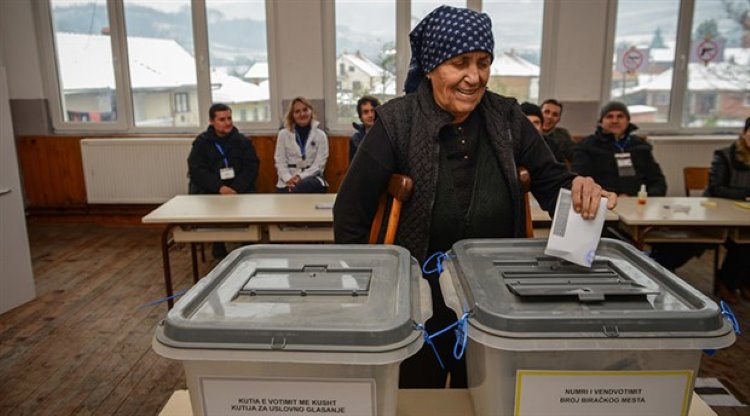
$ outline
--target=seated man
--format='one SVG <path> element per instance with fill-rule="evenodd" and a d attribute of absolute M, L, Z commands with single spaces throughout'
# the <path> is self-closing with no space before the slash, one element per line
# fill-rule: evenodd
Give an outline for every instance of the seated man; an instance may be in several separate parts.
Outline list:
<path fill-rule="evenodd" d="M 659 165 L 653 157 L 652 146 L 643 139 L 631 133 L 639 128 L 630 121 L 630 115 L 627 107 L 622 102 L 610 102 L 603 107 L 600 114 L 599 124 L 595 133 L 587 137 L 574 147 L 574 157 L 570 170 L 580 175 L 590 176 L 606 190 L 627 196 L 636 196 L 641 186 L 645 185 L 649 196 L 665 196 L 667 191 L 666 180 Z M 666 268 L 672 271 L 686 263 L 692 256 L 700 254 L 700 250 L 690 245 L 680 244 L 663 243 L 652 245 L 652 257 Z"/>
<path fill-rule="evenodd" d="M 254 184 L 258 173 L 259 163 L 252 141 L 240 133 L 233 125 L 231 108 L 224 104 L 217 103 L 212 105 L 209 110 L 209 127 L 194 140 L 188 159 L 189 194 L 212 194 L 229 195 L 254 192 Z M 222 259 L 227 253 L 224 243 L 214 243 L 212 249 L 213 258 Z"/>
<path fill-rule="evenodd" d="M 352 122 L 355 132 L 351 137 L 350 142 L 349 161 L 351 162 L 359 146 L 364 138 L 366 133 L 371 129 L 375 122 L 376 117 L 375 108 L 380 105 L 380 102 L 374 97 L 367 95 L 360 98 L 357 103 L 357 110 L 358 116 L 362 124 Z"/>
<path fill-rule="evenodd" d="M 543 116 L 540 107 L 530 102 L 523 102 L 521 106 L 522 111 L 540 134 L 541 135 L 542 133 Z M 552 152 L 556 160 L 561 163 L 565 163 L 565 159 L 557 143 L 546 136 L 542 136 L 542 137 Z"/>
<path fill-rule="evenodd" d="M 566 162 L 571 162 L 573 157 L 573 148 L 576 144 L 573 140 L 569 132 L 565 129 L 557 126 L 561 118 L 563 107 L 561 103 L 554 99 L 546 99 L 541 106 L 541 111 L 543 116 L 542 129 L 543 136 L 549 141 L 555 142 L 564 158 Z"/>

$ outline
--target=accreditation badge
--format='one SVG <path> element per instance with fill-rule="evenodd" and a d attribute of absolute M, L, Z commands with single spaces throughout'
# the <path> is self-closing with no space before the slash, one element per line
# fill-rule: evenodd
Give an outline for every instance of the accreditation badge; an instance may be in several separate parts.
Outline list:
<path fill-rule="evenodd" d="M 233 179 L 235 176 L 235 172 L 233 168 L 231 167 L 228 167 L 220 169 L 220 176 L 221 180 L 226 180 Z"/>
<path fill-rule="evenodd" d="M 631 154 L 628 152 L 615 153 L 616 162 L 617 162 L 618 173 L 620 177 L 630 177 L 635 176 L 635 170 L 632 163 Z"/>

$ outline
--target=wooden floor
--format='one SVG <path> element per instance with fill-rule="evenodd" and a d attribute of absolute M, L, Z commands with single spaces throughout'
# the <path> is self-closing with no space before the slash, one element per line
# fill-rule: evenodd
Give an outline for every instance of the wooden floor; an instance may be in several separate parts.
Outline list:
<path fill-rule="evenodd" d="M 29 224 L 32 257 L 38 297 L 33 301 L 0 316 L 0 415 L 66 415 L 70 414 L 121 415 L 156 415 L 174 390 L 186 388 L 181 364 L 162 358 L 151 351 L 150 344 L 155 325 L 167 313 L 165 304 L 142 307 L 148 302 L 162 297 L 164 292 L 159 244 L 160 229 L 133 227 L 108 227 L 80 224 Z M 701 376 L 718 377 L 735 392 L 750 393 L 750 342 L 744 334 L 733 347 L 721 351 L 714 357 L 703 356 Z M 678 273 L 705 293 L 711 287 L 711 253 L 684 266 Z M 185 248 L 176 248 L 171 257 L 177 290 L 190 286 L 189 254 Z M 750 331 L 750 300 L 734 308 L 742 325 Z M 720 416 L 750 415 L 750 408 L 714 408 Z M 212 266 L 210 262 L 201 266 L 204 273 Z"/>

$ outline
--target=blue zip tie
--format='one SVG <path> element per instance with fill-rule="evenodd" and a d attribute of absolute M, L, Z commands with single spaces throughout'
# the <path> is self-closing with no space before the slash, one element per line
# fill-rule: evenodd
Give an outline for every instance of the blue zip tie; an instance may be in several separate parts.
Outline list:
<path fill-rule="evenodd" d="M 465 313 L 457 322 L 455 331 L 456 339 L 456 343 L 454 344 L 453 355 L 456 360 L 460 360 L 464 355 L 468 337 L 468 320 L 469 314 Z"/>
<path fill-rule="evenodd" d="M 171 296 L 166 297 L 155 300 L 147 303 L 139 307 L 138 309 L 143 309 L 143 308 L 155 305 L 162 303 L 171 299 L 174 299 L 183 295 L 188 291 L 186 290 L 182 290 L 175 293 Z"/>
<path fill-rule="evenodd" d="M 424 342 L 428 344 L 432 349 L 435 356 L 441 368 L 442 369 L 446 369 L 439 354 L 432 340 L 432 336 L 428 333 L 426 329 L 422 324 L 416 323 L 416 329 L 422 332 Z"/>
<path fill-rule="evenodd" d="M 445 369 L 443 362 L 432 340 L 432 339 L 441 335 L 453 329 L 456 337 L 456 342 L 453 349 L 453 357 L 457 360 L 461 359 L 464 353 L 467 342 L 468 333 L 467 329 L 469 313 L 465 313 L 460 319 L 444 328 L 433 333 L 434 334 L 429 334 L 423 324 L 415 323 L 416 329 L 423 333 L 424 342 L 428 344 L 432 349 L 441 368 Z"/>
<path fill-rule="evenodd" d="M 445 252 L 437 251 L 429 256 L 424 262 L 422 266 L 422 273 L 425 275 L 429 275 L 435 273 L 441 274 L 443 270 L 442 263 L 443 260 L 448 258 L 448 256 Z M 429 263 L 434 260 L 436 261 L 436 265 L 434 269 L 428 270 L 426 269 Z"/>
<path fill-rule="evenodd" d="M 740 325 L 734 313 L 726 302 L 721 299 L 719 303 L 722 316 L 728 320 L 732 326 L 734 331 L 736 335 L 740 335 L 741 331 L 740 329 Z M 703 351 L 707 356 L 712 357 L 716 355 L 717 351 L 716 349 L 704 349 Z"/>
<path fill-rule="evenodd" d="M 720 305 L 721 313 L 724 317 L 728 319 L 732 326 L 736 335 L 740 335 L 741 331 L 740 329 L 740 325 L 735 315 L 729 306 L 724 300 L 720 300 Z"/>

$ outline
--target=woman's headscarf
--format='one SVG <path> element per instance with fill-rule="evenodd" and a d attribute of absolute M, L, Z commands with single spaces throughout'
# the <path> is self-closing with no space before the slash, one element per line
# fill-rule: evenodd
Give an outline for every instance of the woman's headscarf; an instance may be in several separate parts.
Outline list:
<path fill-rule="evenodd" d="M 410 66 L 404 88 L 406 94 L 415 91 L 426 74 L 448 59 L 467 52 L 482 51 L 489 53 L 493 58 L 494 43 L 491 18 L 486 14 L 463 8 L 456 8 L 443 5 L 430 12 L 410 33 L 411 55 Z"/>

